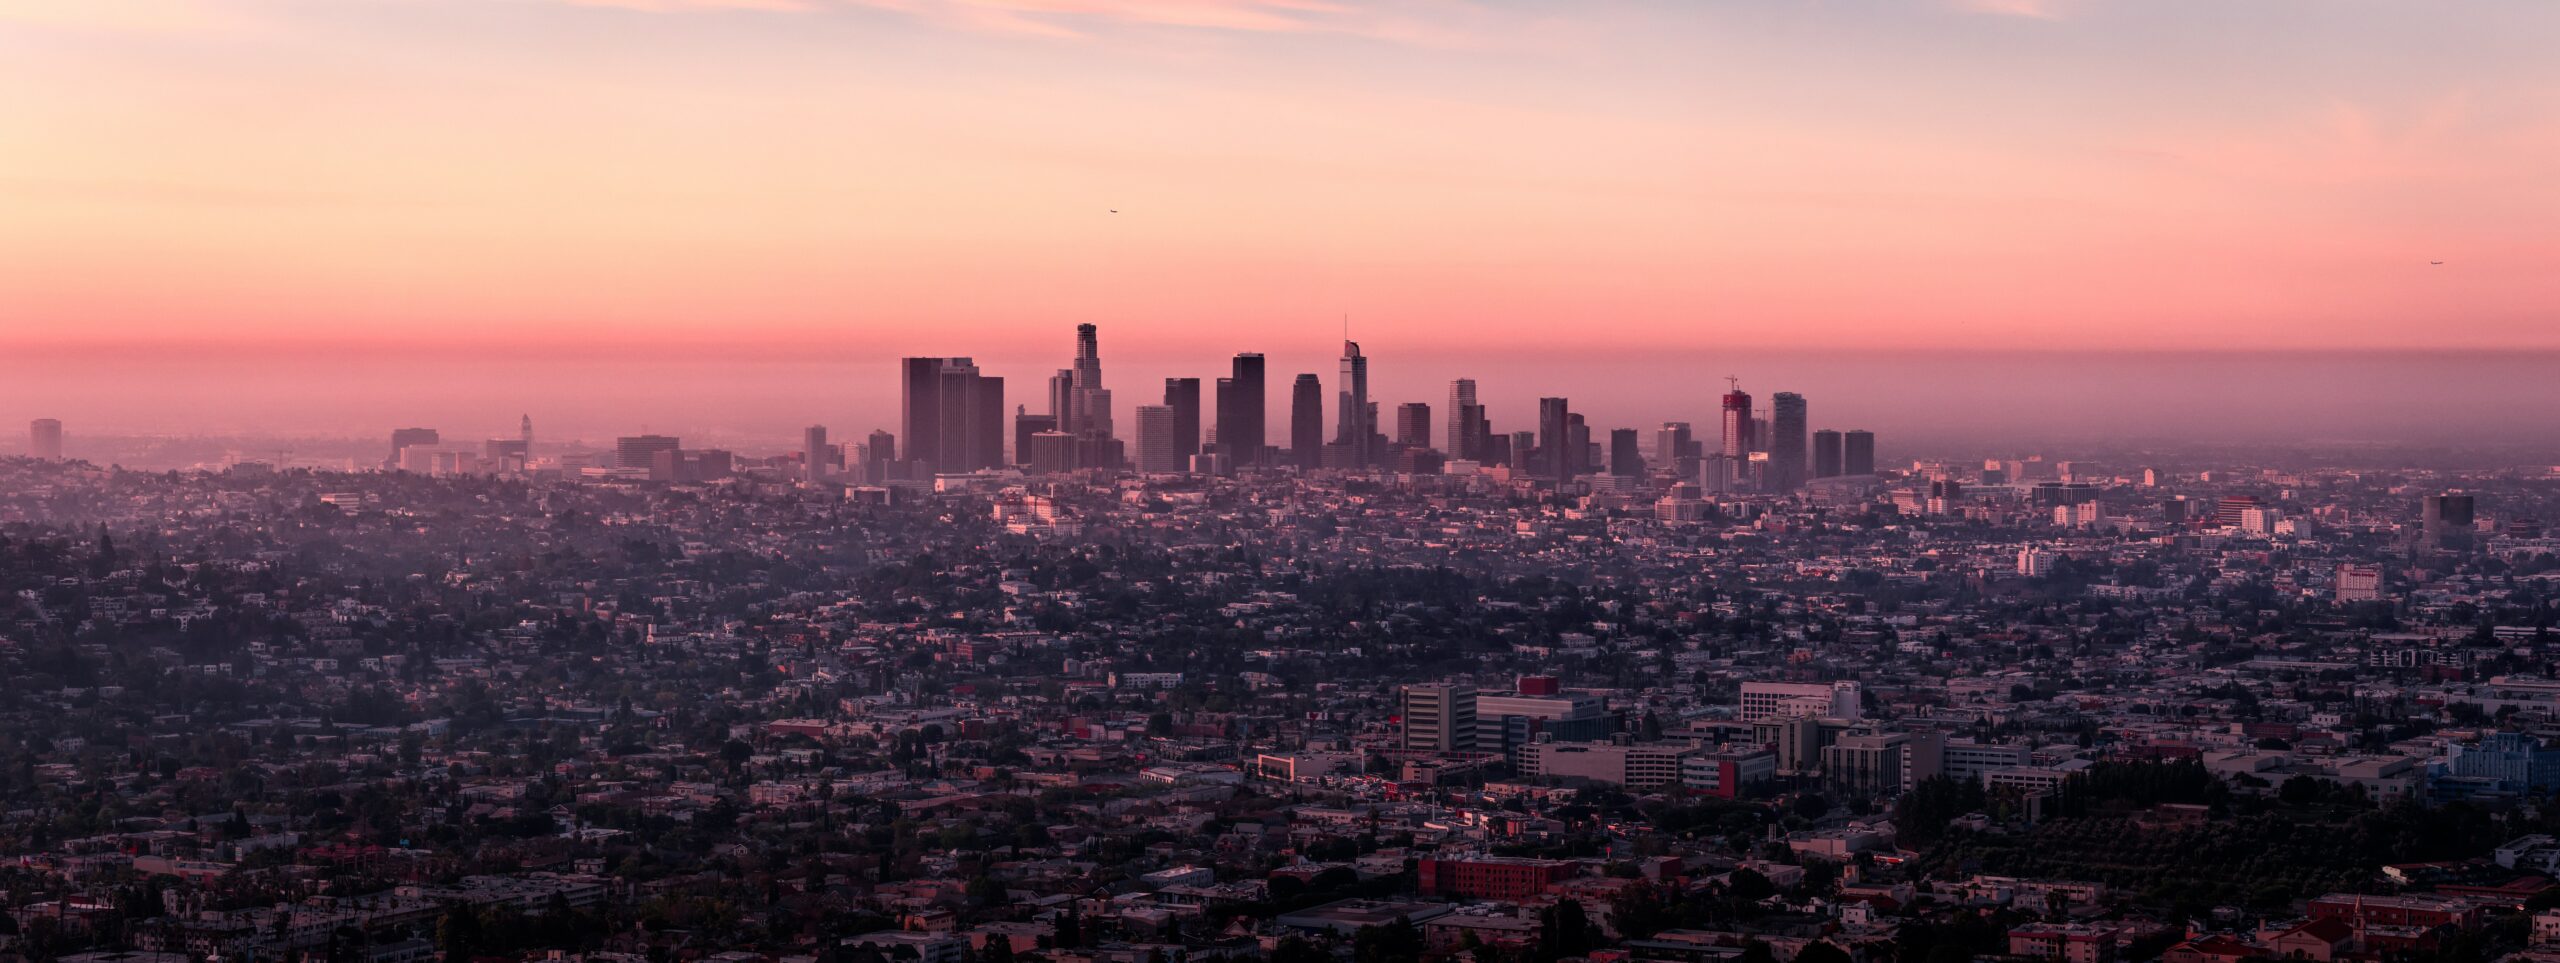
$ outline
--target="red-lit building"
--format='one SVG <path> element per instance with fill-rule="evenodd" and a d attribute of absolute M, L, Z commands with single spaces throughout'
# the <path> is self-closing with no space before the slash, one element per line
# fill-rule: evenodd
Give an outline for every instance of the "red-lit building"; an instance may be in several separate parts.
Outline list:
<path fill-rule="evenodd" d="M 1418 886 L 1423 893 L 1437 896 L 1512 901 L 1525 901 L 1543 894 L 1549 886 L 1573 877 L 1575 864 L 1565 861 L 1504 857 L 1475 857 L 1422 859 L 1417 864 Z"/>

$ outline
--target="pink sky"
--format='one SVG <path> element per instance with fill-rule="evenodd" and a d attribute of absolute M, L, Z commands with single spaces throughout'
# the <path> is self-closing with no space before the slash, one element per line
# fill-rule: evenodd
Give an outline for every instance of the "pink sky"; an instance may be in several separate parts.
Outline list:
<path fill-rule="evenodd" d="M 1890 349 L 2560 347 L 2560 4 L 2531 0 L 2439 4 L 2369 0 L 1408 0 L 0 0 L 0 144 L 0 347 L 20 359 L 124 352 L 463 352 L 486 347 L 723 356 L 987 354 L 1060 344 L 1068 324 L 1104 322 L 1116 348 L 1209 353 L 1327 341 L 1340 319 L 1399 344 L 1495 352 L 1729 345 Z"/>

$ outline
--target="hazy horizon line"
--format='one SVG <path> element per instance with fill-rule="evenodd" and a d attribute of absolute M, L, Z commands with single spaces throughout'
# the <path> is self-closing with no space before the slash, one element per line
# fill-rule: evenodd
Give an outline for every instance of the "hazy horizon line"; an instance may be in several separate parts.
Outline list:
<path fill-rule="evenodd" d="M 846 343 L 793 343 L 772 339 L 749 345 L 714 337 L 612 342 L 581 338 L 342 339 L 245 345 L 229 338 L 72 339 L 0 339 L 12 362 L 49 361 L 254 359 L 268 361 L 465 357 L 491 360 L 493 353 L 512 354 L 508 361 L 556 360 L 566 362 L 784 363 L 790 364 L 892 362 L 905 356 L 953 356 L 1013 359 L 1066 354 L 1016 338 L 956 338 L 927 347 L 880 348 Z M 1916 345 L 1840 345 L 1745 342 L 1709 346 L 1638 343 L 1564 343 L 1531 349 L 1436 346 L 1428 352 L 1394 351 L 1410 358 L 1610 360 L 1641 351 L 1651 363 L 1680 358 L 1803 356 L 1912 359 L 2101 357 L 2128 360 L 2197 359 L 2367 359 L 2393 357 L 2430 360 L 2560 358 L 2560 345 L 2478 346 L 2197 347 L 2193 348 L 2021 345 L 1980 346 Z M 1105 343 L 1105 357 L 1153 360 L 1209 354 L 1220 358 L 1240 353 L 1296 353 L 1340 343 L 1339 335 L 1325 338 L 1237 340 L 1232 348 L 1205 345 L 1198 339 L 1123 339 Z M 1356 331 L 1351 339 L 1366 346 L 1387 343 L 1388 339 Z M 1074 322 L 1060 322 L 1060 345 L 1068 342 Z"/>

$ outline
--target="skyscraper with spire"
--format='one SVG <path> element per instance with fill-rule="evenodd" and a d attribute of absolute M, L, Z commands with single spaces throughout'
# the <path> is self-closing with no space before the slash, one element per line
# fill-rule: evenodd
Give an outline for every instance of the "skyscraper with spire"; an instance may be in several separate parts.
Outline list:
<path fill-rule="evenodd" d="M 1334 444 L 1340 446 L 1341 458 L 1346 467 L 1365 467 L 1373 464 L 1374 438 L 1377 432 L 1374 408 L 1369 401 L 1367 363 L 1358 343 L 1345 339 L 1340 364 L 1337 391 L 1337 426 Z"/>
<path fill-rule="evenodd" d="M 1727 460 L 1738 463 L 1757 447 L 1753 443 L 1753 400 L 1751 395 L 1740 390 L 1736 379 L 1727 379 L 1734 383 L 1722 399 L 1722 454 Z"/>
<path fill-rule="evenodd" d="M 1068 391 L 1069 410 L 1061 430 L 1074 434 L 1108 437 L 1114 433 L 1110 391 L 1103 386 L 1101 365 L 1098 354 L 1098 331 L 1096 325 L 1088 323 L 1077 325 L 1076 354 L 1071 370 Z"/>

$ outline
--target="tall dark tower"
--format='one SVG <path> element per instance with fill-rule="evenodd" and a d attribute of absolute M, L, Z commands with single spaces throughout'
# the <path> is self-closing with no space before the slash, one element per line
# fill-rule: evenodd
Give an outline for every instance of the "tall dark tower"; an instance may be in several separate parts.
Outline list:
<path fill-rule="evenodd" d="M 1311 469 L 1323 466 L 1323 447 L 1322 391 L 1318 375 L 1304 372 L 1294 378 L 1291 396 L 1291 460 L 1300 469 Z"/>
<path fill-rule="evenodd" d="M 1835 430 L 1825 429 L 1812 433 L 1812 453 L 1813 463 L 1812 478 L 1834 477 L 1843 474 L 1843 439 L 1841 433 Z"/>
<path fill-rule="evenodd" d="M 1780 392 L 1773 395 L 1770 426 L 1772 433 L 1769 443 L 1770 489 L 1782 493 L 1801 489 L 1807 469 L 1807 405 L 1802 395 L 1792 392 Z"/>
<path fill-rule="evenodd" d="M 941 371 L 947 359 L 936 357 L 908 357 L 901 360 L 901 426 L 898 435 L 904 439 L 904 458 L 924 464 L 930 472 L 939 464 L 939 440 L 942 434 L 941 391 Z"/>
<path fill-rule="evenodd" d="M 1444 438 L 1444 451 L 1449 459 L 1476 459 L 1482 457 L 1474 422 L 1483 416 L 1477 397 L 1477 387 L 1474 379 L 1462 378 L 1451 381 L 1447 410 L 1444 412 L 1447 422 Z"/>
<path fill-rule="evenodd" d="M 1539 400 L 1539 426 L 1537 442 L 1540 453 L 1539 470 L 1548 477 L 1560 481 L 1569 481 L 1583 455 L 1573 448 L 1568 400 L 1560 397 L 1546 397 Z"/>
<path fill-rule="evenodd" d="M 2433 552 L 2464 552 L 2473 547 L 2476 512 L 2474 496 L 2460 493 L 2445 493 L 2423 497 L 2421 531 L 2424 551 Z"/>
<path fill-rule="evenodd" d="M 1164 405 L 1172 410 L 1174 452 L 1185 460 L 1200 450 L 1202 425 L 1201 418 L 1201 381 L 1197 378 L 1167 378 L 1165 382 Z"/>
<path fill-rule="evenodd" d="M 1357 343 L 1347 340 L 1343 344 L 1337 387 L 1337 436 L 1334 443 L 1342 446 L 1348 465 L 1363 468 L 1373 462 L 1371 449 L 1377 429 L 1373 407 L 1368 396 L 1366 359 Z"/>
<path fill-rule="evenodd" d="M 1230 378 L 1219 379 L 1217 438 L 1220 449 L 1229 454 L 1234 466 L 1260 465 L 1266 446 L 1265 422 L 1266 418 L 1265 366 L 1263 354 L 1242 352 L 1233 359 Z"/>
<path fill-rule="evenodd" d="M 1395 444 L 1408 448 L 1430 448 L 1431 444 L 1430 405 L 1420 402 L 1409 402 L 1397 406 Z"/>
<path fill-rule="evenodd" d="M 877 429 L 869 435 L 864 472 L 867 482 L 877 485 L 891 478 L 890 466 L 899 461 L 896 435 L 883 429 Z"/>
<path fill-rule="evenodd" d="M 1027 464 L 1035 447 L 1034 438 L 1044 434 L 1059 433 L 1057 418 L 1052 414 L 1032 414 L 1027 411 L 1027 406 L 1017 404 L 1013 432 L 1013 449 L 1012 464 Z"/>
<path fill-rule="evenodd" d="M 1874 434 L 1866 430 L 1852 430 L 1844 433 L 1843 473 L 1849 475 L 1871 475 L 1875 473 L 1874 447 Z"/>
<path fill-rule="evenodd" d="M 1003 378 L 983 376 L 969 357 L 910 357 L 902 360 L 902 425 L 908 459 L 921 463 L 928 472 L 956 474 L 1003 464 L 1004 433 Z"/>
<path fill-rule="evenodd" d="M 1609 473 L 1616 476 L 1629 477 L 1643 476 L 1644 464 L 1638 450 L 1638 432 L 1634 429 L 1613 429 L 1610 434 Z"/>

